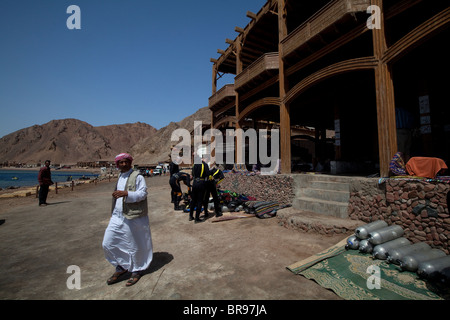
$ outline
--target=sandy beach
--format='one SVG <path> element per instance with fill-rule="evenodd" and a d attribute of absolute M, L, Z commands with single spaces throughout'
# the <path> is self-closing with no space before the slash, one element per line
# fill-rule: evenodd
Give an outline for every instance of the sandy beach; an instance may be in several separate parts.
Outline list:
<path fill-rule="evenodd" d="M 77 300 L 131 299 L 142 300 L 305 300 L 341 300 L 334 293 L 305 278 L 288 271 L 286 266 L 319 252 L 339 242 L 343 236 L 328 236 L 291 230 L 280 226 L 276 218 L 267 219 L 247 218 L 213 223 L 212 218 L 201 224 L 189 222 L 187 213 L 174 211 L 171 203 L 168 176 L 145 178 L 149 189 L 149 213 L 154 253 L 153 261 L 149 269 L 135 286 L 126 289 L 124 281 L 111 286 L 106 285 L 106 280 L 114 270 L 104 258 L 101 243 L 110 215 L 111 194 L 116 180 L 80 185 L 73 191 L 64 188 L 57 194 L 49 192 L 48 207 L 39 207 L 36 197 L 8 198 L 0 199 L 0 219 L 6 220 L 0 227 L 0 257 L 0 268 L 7 271 L 0 279 L 0 299 Z M 74 264 L 81 269 L 81 289 L 69 289 L 66 282 L 69 276 L 66 269 Z"/>

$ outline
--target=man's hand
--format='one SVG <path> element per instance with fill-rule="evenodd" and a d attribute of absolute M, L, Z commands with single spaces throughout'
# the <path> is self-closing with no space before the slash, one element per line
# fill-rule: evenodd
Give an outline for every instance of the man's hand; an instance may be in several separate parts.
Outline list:
<path fill-rule="evenodd" d="M 113 192 L 112 196 L 116 199 L 123 197 L 129 196 L 128 195 L 128 191 L 117 191 Z"/>

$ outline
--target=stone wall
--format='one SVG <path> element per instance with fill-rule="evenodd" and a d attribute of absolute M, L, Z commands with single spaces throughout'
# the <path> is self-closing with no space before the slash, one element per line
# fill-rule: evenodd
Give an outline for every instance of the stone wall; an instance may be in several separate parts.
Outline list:
<path fill-rule="evenodd" d="M 389 224 L 399 224 L 405 231 L 405 237 L 414 243 L 421 241 L 428 243 L 433 247 L 440 248 L 450 255 L 450 217 L 446 201 L 446 195 L 450 190 L 450 184 L 415 180 L 403 180 L 389 179 L 379 185 L 378 179 L 354 178 L 350 184 L 350 196 L 348 210 L 349 218 L 367 223 L 379 219 L 385 220 Z M 228 190 L 254 197 L 258 200 L 265 201 L 276 201 L 283 204 L 292 204 L 295 197 L 295 185 L 293 175 L 257 175 L 249 176 L 237 173 L 226 173 L 224 181 L 220 185 L 221 190 Z"/>
<path fill-rule="evenodd" d="M 254 197 L 258 200 L 263 201 L 276 201 L 282 204 L 292 204 L 294 197 L 294 182 L 292 176 L 288 175 L 246 175 L 238 173 L 225 173 L 225 179 L 219 184 L 219 189 L 224 190 L 229 190 L 241 194 Z"/>
<path fill-rule="evenodd" d="M 442 249 L 449 255 L 450 249 L 450 217 L 446 201 L 446 196 L 450 189 L 450 185 L 445 183 L 429 182 L 417 180 L 403 180 L 389 179 L 379 185 L 377 181 L 368 178 L 367 181 L 351 186 L 349 205 L 349 217 L 367 222 L 379 219 L 385 220 L 389 224 L 399 224 L 405 231 L 405 237 L 414 242 L 425 242 L 434 247 Z"/>

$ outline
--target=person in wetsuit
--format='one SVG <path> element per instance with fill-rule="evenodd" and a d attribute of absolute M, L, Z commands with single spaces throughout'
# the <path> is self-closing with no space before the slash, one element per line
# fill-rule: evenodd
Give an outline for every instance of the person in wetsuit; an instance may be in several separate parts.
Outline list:
<path fill-rule="evenodd" d="M 202 159 L 197 155 L 193 155 L 196 157 L 192 171 L 193 182 L 192 187 L 192 198 L 190 206 L 189 221 L 195 220 L 195 223 L 203 222 L 205 220 L 200 220 L 200 215 L 201 209 L 203 205 L 205 190 L 205 181 L 209 175 L 209 167 L 207 163 L 203 161 L 199 161 Z M 193 216 L 194 210 L 196 211 L 195 218 Z"/>

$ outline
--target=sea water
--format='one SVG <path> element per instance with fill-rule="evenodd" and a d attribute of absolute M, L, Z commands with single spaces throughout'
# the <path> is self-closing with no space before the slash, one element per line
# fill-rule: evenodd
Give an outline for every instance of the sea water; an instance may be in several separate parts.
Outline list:
<path fill-rule="evenodd" d="M 4 189 L 10 187 L 14 187 L 35 186 L 39 184 L 37 179 L 39 170 L 4 170 L 0 169 L 0 188 Z M 87 172 L 65 171 L 61 170 L 57 170 L 51 169 L 51 177 L 53 182 L 63 182 L 79 179 L 83 177 L 93 179 L 99 176 L 95 174 Z"/>

